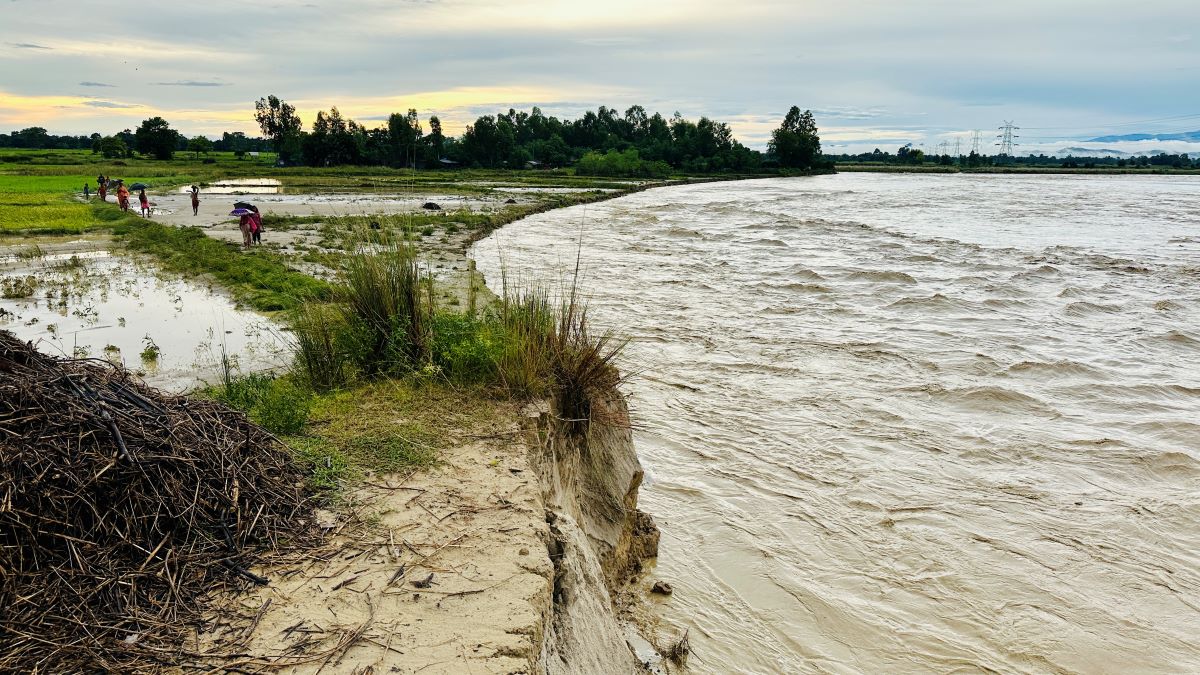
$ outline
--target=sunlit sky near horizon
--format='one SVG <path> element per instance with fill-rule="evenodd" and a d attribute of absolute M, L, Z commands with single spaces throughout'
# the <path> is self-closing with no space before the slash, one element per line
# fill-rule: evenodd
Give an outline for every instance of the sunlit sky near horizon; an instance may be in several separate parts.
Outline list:
<path fill-rule="evenodd" d="M 971 130 L 980 129 L 989 147 L 1003 119 L 1019 124 L 1023 151 L 1053 151 L 1095 136 L 1141 132 L 1165 133 L 1200 130 L 1200 2 L 1193 0 L 975 0 L 736 0 L 609 0 L 602 2 L 506 0 L 314 0 L 292 3 L 247 0 L 167 1 L 140 5 L 69 0 L 0 0 L 0 131 L 40 125 L 55 133 L 112 133 L 159 114 L 187 135 L 242 131 L 258 135 L 252 116 L 255 99 L 273 93 L 296 105 L 307 127 L 317 110 L 337 106 L 343 114 L 373 127 L 390 113 L 416 107 L 423 118 L 436 113 L 454 134 L 480 114 L 539 106 L 548 114 L 574 118 L 590 107 L 644 105 L 649 111 L 726 120 L 743 143 L 761 148 L 790 105 L 814 109 L 826 151 L 890 149 L 909 142 L 929 149 L 941 142 L 970 144 Z M 1156 142 L 1091 144 L 1122 150 L 1200 151 L 1200 143 Z"/>

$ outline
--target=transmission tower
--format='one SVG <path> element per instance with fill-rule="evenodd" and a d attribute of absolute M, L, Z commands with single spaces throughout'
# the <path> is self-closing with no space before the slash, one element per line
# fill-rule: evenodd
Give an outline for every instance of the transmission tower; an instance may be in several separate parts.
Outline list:
<path fill-rule="evenodd" d="M 972 153 L 978 156 L 981 152 L 982 136 L 982 132 L 978 130 L 974 130 L 972 138 Z"/>
<path fill-rule="evenodd" d="M 1012 156 L 1014 146 L 1018 145 L 1014 140 L 1020 137 L 1012 133 L 1021 128 L 1014 126 L 1013 121 L 1005 121 L 1003 125 L 998 128 L 1002 133 L 995 137 L 1000 140 L 995 145 L 1000 146 L 1000 154 L 1003 156 Z"/>
<path fill-rule="evenodd" d="M 962 141 L 961 137 L 956 137 L 954 155 L 957 157 L 962 155 L 961 150 Z"/>

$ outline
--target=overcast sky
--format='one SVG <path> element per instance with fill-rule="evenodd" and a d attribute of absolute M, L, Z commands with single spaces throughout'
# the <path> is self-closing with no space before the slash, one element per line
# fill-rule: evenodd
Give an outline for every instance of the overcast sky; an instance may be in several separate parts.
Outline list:
<path fill-rule="evenodd" d="M 827 151 L 964 141 L 978 128 L 989 146 L 1002 120 L 1015 120 L 1025 149 L 1054 149 L 1082 138 L 1113 133 L 1190 131 L 1200 129 L 1200 0 L 724 0 L 316 0 L 292 3 L 248 0 L 130 3 L 65 0 L 0 0 L 0 130 L 42 125 L 54 133 L 112 133 L 158 114 L 188 135 L 235 130 L 254 132 L 253 100 L 274 93 L 296 105 L 307 127 L 317 110 L 337 105 L 344 114 L 372 126 L 389 113 L 416 107 L 424 118 L 436 112 L 453 134 L 479 114 L 538 105 L 549 114 L 571 117 L 602 104 L 621 110 L 638 102 L 650 110 L 728 121 L 741 141 L 759 148 L 790 105 L 814 109 Z M 1150 146 L 1179 150 L 1186 146 L 1158 142 Z"/>

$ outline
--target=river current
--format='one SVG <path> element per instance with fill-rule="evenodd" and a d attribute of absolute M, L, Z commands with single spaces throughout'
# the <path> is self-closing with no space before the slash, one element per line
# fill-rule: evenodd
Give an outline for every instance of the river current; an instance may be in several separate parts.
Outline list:
<path fill-rule="evenodd" d="M 691 634 L 693 672 L 786 673 L 1063 672 L 1094 673 L 1200 673 L 1200 180 L 1193 177 L 841 175 L 669 187 L 531 217 L 504 228 L 474 249 L 481 270 L 495 283 L 503 260 L 509 277 L 558 280 L 573 267 L 578 248 L 594 324 L 632 337 L 622 365 L 638 373 L 629 384 L 637 447 L 648 474 L 640 502 L 658 521 L 664 535 L 655 577 L 670 580 L 676 592 L 657 609 L 668 627 Z"/>

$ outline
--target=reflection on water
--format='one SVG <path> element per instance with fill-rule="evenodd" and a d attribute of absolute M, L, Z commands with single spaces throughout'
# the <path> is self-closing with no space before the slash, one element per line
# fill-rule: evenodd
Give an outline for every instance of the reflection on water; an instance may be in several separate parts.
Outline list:
<path fill-rule="evenodd" d="M 668 623 L 691 631 L 697 672 L 1200 672 L 1200 339 L 1200 180 L 1181 177 L 922 176 L 850 175 L 661 188 L 593 206 L 546 213 L 508 226 L 475 249 L 481 271 L 499 281 L 497 239 L 513 276 L 548 267 L 571 268 L 580 221 L 586 220 L 583 258 L 596 321 L 634 336 L 626 361 L 642 373 L 631 385 L 638 447 L 649 475 L 641 499 L 663 528 L 662 556 L 656 571 L 677 589 L 661 610 Z"/>
<path fill-rule="evenodd" d="M 207 184 L 201 187 L 201 195 L 230 195 L 253 194 L 278 194 L 282 192 L 282 184 L 278 179 L 255 178 L 250 179 L 227 179 Z M 179 187 L 179 193 L 191 193 L 191 185 Z"/>
<path fill-rule="evenodd" d="M 256 314 L 235 308 L 227 297 L 208 288 L 163 273 L 147 264 L 102 250 L 44 256 L 19 264 L 11 263 L 0 268 L 0 327 L 36 344 L 43 353 L 108 359 L 143 372 L 148 383 L 176 391 L 191 388 L 203 380 L 212 381 L 218 375 L 223 347 L 243 371 L 280 367 L 287 363 L 286 341 L 271 322 Z"/>

